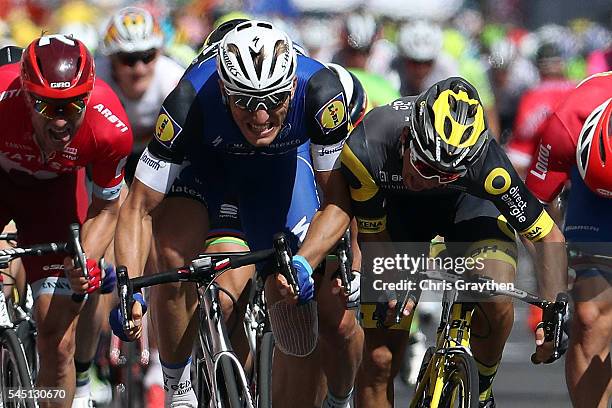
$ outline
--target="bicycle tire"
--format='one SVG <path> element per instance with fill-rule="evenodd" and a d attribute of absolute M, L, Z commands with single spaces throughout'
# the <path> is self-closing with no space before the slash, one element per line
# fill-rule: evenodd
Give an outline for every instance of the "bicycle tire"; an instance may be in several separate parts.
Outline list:
<path fill-rule="evenodd" d="M 433 346 L 429 346 L 424 355 L 419 371 L 415 388 L 415 396 L 412 398 L 416 398 L 416 393 L 425 374 L 427 368 L 430 362 L 432 357 L 435 353 L 436 348 Z M 429 386 L 430 385 L 426 384 L 423 389 L 423 390 L 416 400 L 415 407 L 418 408 L 424 408 L 429 407 L 430 403 L 428 399 L 429 390 Z M 425 381 L 429 381 L 429 379 L 425 377 Z"/>
<path fill-rule="evenodd" d="M 221 368 L 222 376 L 222 381 L 219 381 L 217 385 L 221 388 L 221 392 L 222 400 L 224 400 L 223 406 L 230 408 L 242 408 L 246 405 L 241 401 L 243 400 L 238 390 L 239 388 L 236 379 L 233 362 L 229 357 L 224 355 L 219 358 L 218 364 Z"/>
<path fill-rule="evenodd" d="M 443 408 L 457 407 L 460 408 L 478 408 L 479 404 L 479 382 L 477 365 L 475 360 L 470 354 L 463 353 L 454 353 L 447 356 L 447 365 L 445 376 L 445 385 L 442 392 L 439 406 Z M 454 397 L 457 387 L 461 387 L 458 401 L 454 401 Z M 458 403 L 458 406 L 452 403 Z"/>
<path fill-rule="evenodd" d="M 275 340 L 272 332 L 264 332 L 260 345 L 257 373 L 257 394 L 258 408 L 272 408 L 272 369 L 273 359 Z"/>
<path fill-rule="evenodd" d="M 9 387 L 13 388 L 32 389 L 32 380 L 23 348 L 16 332 L 11 329 L 6 329 L 0 335 L 0 341 L 2 349 L 1 379 L 3 406 L 34 408 L 36 407 L 35 401 L 31 399 L 25 399 L 19 400 L 20 404 L 15 404 L 15 402 L 6 400 L 7 394 L 4 390 Z"/>

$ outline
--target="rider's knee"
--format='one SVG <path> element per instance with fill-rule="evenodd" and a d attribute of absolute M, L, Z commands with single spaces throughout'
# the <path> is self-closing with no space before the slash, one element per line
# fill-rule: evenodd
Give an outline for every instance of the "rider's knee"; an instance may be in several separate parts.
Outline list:
<path fill-rule="evenodd" d="M 76 343 L 74 333 L 63 333 L 59 330 L 50 332 L 40 333 L 37 339 L 38 352 L 41 359 L 50 358 L 55 361 L 57 361 L 59 371 L 63 365 L 71 365 L 75 354 Z"/>
<path fill-rule="evenodd" d="M 587 333 L 597 329 L 598 325 L 602 324 L 604 319 L 601 319 L 602 312 L 597 302 L 578 302 L 575 304 L 574 325 L 576 328 L 577 333 Z"/>
<path fill-rule="evenodd" d="M 484 312 L 488 318 L 489 323 L 493 326 L 506 326 L 513 323 L 514 317 L 514 310 L 513 303 L 505 299 L 498 299 L 497 301 L 491 302 L 481 303 L 482 312 Z"/>
<path fill-rule="evenodd" d="M 364 356 L 363 364 L 369 367 L 363 367 L 371 373 L 377 376 L 383 375 L 391 373 L 393 360 L 393 354 L 390 349 L 386 346 L 380 346 L 373 349 L 367 351 L 367 356 Z"/>
<path fill-rule="evenodd" d="M 325 322 L 323 318 L 319 322 L 319 331 L 321 336 L 329 342 L 334 343 L 337 347 L 341 347 L 353 339 L 358 335 L 358 331 L 362 330 L 355 317 L 354 312 L 346 311 L 340 321 L 332 322 Z"/>

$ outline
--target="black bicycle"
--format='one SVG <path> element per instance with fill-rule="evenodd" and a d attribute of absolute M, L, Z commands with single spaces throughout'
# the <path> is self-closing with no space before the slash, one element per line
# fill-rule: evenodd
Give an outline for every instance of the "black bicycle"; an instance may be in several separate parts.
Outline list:
<path fill-rule="evenodd" d="M 260 380 L 254 384 L 248 380 L 245 370 L 233 351 L 223 317 L 219 297 L 220 288 L 213 281 L 227 270 L 261 262 L 273 260 L 272 267 L 286 278 L 296 294 L 299 294 L 296 275 L 291 263 L 291 252 L 284 234 L 277 234 L 274 238 L 274 249 L 250 252 L 203 254 L 188 265 L 153 275 L 129 279 L 126 267 L 122 266 L 117 267 L 118 289 L 121 314 L 126 317 L 124 329 L 129 330 L 129 320 L 131 320 L 132 294 L 145 287 L 174 282 L 193 282 L 197 284 L 199 323 L 198 345 L 196 349 L 197 394 L 200 406 L 219 408 L 223 407 L 242 408 L 269 407 L 272 401 L 260 400 L 259 395 L 270 396 L 271 382 L 264 380 L 265 375 L 260 375 Z M 256 372 L 262 373 L 261 367 L 267 367 L 268 373 L 271 368 L 271 347 L 274 339 L 268 336 L 268 353 L 258 353 L 262 362 L 257 362 Z M 271 268 L 262 268 L 269 272 Z"/>
<path fill-rule="evenodd" d="M 3 406 L 29 408 L 38 406 L 36 400 L 27 398 L 17 399 L 10 393 L 17 389 L 26 391 L 25 396 L 33 388 L 38 362 L 35 346 L 35 331 L 28 329 L 21 331 L 20 324 L 28 318 L 21 315 L 19 306 L 14 304 L 11 297 L 5 297 L 3 293 L 5 282 L 0 278 L 0 395 Z M 84 258 L 80 243 L 80 228 L 78 224 L 70 224 L 70 242 L 41 244 L 32 246 L 11 248 L 0 251 L 0 269 L 7 269 L 11 261 L 20 258 L 31 256 L 41 256 L 47 254 L 65 254 L 75 256 L 75 263 L 81 265 L 80 260 Z M 28 335 L 27 342 L 25 349 L 20 336 Z M 7 239 L 13 240 L 17 237 L 10 235 Z M 15 395 L 25 395 L 20 392 Z"/>

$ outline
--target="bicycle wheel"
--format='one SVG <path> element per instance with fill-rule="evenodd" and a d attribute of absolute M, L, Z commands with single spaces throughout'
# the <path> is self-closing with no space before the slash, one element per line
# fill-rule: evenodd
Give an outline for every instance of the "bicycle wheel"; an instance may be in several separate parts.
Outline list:
<path fill-rule="evenodd" d="M 275 340 L 272 332 L 266 332 L 263 335 L 260 345 L 259 357 L 257 371 L 257 392 L 258 408 L 272 408 L 272 369 L 274 349 Z"/>
<path fill-rule="evenodd" d="M 445 370 L 445 384 L 442 392 L 439 406 L 446 408 L 478 408 L 479 402 L 479 386 L 478 371 L 476 363 L 473 357 L 465 353 L 456 353 L 447 356 L 447 366 Z"/>
<path fill-rule="evenodd" d="M 418 389 L 422 381 L 427 381 L 428 383 L 429 379 L 424 377 L 426 370 L 435 352 L 435 347 L 431 345 L 426 351 L 423 358 L 419 371 L 415 388 L 415 394 Z M 429 395 L 429 385 L 425 384 L 419 396 L 416 395 L 412 398 L 417 399 L 414 406 L 417 408 L 424 408 L 429 407 L 430 403 L 428 393 Z"/>
<path fill-rule="evenodd" d="M 239 394 L 239 386 L 236 380 L 236 375 L 234 368 L 233 362 L 228 356 L 222 355 L 219 359 L 218 363 L 221 370 L 222 375 L 217 377 L 219 381 L 217 385 L 219 388 L 224 407 L 233 408 L 241 408 L 248 405 L 243 400 L 244 396 Z"/>
<path fill-rule="evenodd" d="M 1 368 L 0 366 L 1 374 L 2 398 L 3 406 L 32 408 L 36 407 L 35 401 L 30 399 L 8 400 L 8 388 L 32 389 L 32 382 L 27 362 L 22 345 L 15 331 L 11 329 L 6 329 L 0 334 L 1 354 Z"/>

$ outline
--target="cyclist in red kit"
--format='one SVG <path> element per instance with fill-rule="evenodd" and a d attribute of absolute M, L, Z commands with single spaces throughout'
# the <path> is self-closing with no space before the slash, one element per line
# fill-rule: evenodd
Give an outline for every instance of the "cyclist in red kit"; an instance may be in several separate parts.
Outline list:
<path fill-rule="evenodd" d="M 18 227 L 20 245 L 66 240 L 70 222 L 79 222 L 82 226 L 81 239 L 87 258 L 88 279 L 78 277 L 83 273 L 60 255 L 25 258 L 26 281 L 32 285 L 34 299 L 34 318 L 37 323 L 38 335 L 37 345 L 40 358 L 37 386 L 66 389 L 67 399 L 57 402 L 62 406 L 70 406 L 75 388 L 75 367 L 73 362 L 77 317 L 85 302 L 71 300 L 72 293 L 90 293 L 87 302 L 95 302 L 98 296 L 92 293 L 101 286 L 102 276 L 98 263 L 111 240 L 119 207 L 118 198 L 123 185 L 123 167 L 132 146 L 132 134 L 125 112 L 113 91 L 102 80 L 96 80 L 93 58 L 82 43 L 74 38 L 61 35 L 49 35 L 34 40 L 24 51 L 20 62 L 10 63 L 0 67 L 0 116 L 4 121 L 0 144 L 0 189 L 5 192 L 0 198 L 0 222 L 3 226 L 13 219 Z M 90 201 L 85 184 L 85 166 L 90 169 L 93 181 L 93 193 Z M 72 279 L 64 277 L 64 265 Z"/>

